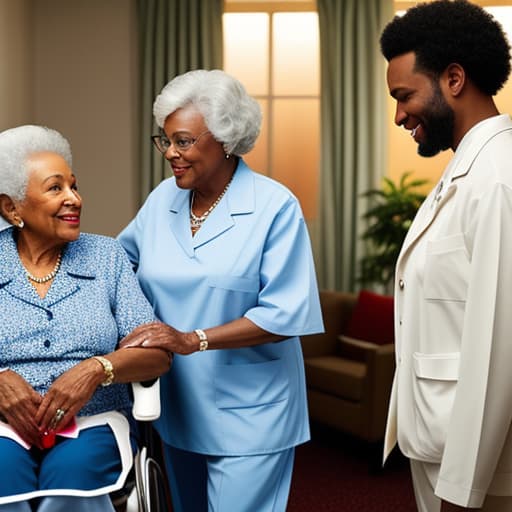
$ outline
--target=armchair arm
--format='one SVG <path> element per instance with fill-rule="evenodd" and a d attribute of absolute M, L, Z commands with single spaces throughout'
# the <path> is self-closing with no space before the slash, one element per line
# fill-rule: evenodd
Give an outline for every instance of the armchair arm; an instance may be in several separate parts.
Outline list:
<path fill-rule="evenodd" d="M 343 336 L 339 336 L 339 349 L 344 357 L 357 360 L 365 363 L 367 375 L 364 391 L 367 412 L 368 416 L 366 424 L 368 429 L 366 435 L 368 439 L 379 440 L 383 438 L 391 389 L 395 368 L 394 344 L 388 344 L 380 345 Z"/>
<path fill-rule="evenodd" d="M 370 363 L 372 358 L 386 358 L 390 356 L 394 357 L 394 343 L 379 345 L 375 343 L 360 340 L 343 335 L 339 335 L 338 338 L 339 345 L 338 346 L 340 356 L 358 360 L 363 362 Z"/>
<path fill-rule="evenodd" d="M 132 382 L 133 400 L 133 404 L 132 413 L 135 419 L 139 421 L 152 421 L 158 419 L 160 416 L 161 411 L 160 396 L 160 379 L 146 383 Z"/>
<path fill-rule="evenodd" d="M 323 319 L 325 329 L 324 333 L 305 336 L 301 337 L 302 350 L 305 358 L 326 355 L 331 355 L 336 353 L 337 337 L 343 332 L 350 318 L 353 309 L 357 301 L 357 295 L 351 293 L 347 293 L 328 290 L 323 290 L 319 292 Z"/>

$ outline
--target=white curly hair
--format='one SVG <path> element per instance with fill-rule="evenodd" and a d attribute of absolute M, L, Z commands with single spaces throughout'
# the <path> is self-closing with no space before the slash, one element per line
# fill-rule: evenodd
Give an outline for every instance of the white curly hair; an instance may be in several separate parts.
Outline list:
<path fill-rule="evenodd" d="M 256 100 L 248 95 L 243 85 L 235 78 L 220 70 L 194 70 L 175 77 L 165 86 L 155 100 L 153 107 L 153 112 L 157 125 L 162 128 L 167 117 L 178 109 L 190 104 L 194 105 L 202 115 L 208 129 L 216 140 L 220 142 L 227 154 L 242 155 L 250 151 L 253 147 L 260 131 L 262 116 L 260 107 Z"/>
<path fill-rule="evenodd" d="M 24 125 L 6 130 L 0 133 L 0 194 L 5 194 L 14 200 L 21 201 L 25 198 L 29 174 L 29 169 L 26 164 L 31 155 L 41 152 L 52 152 L 62 156 L 71 169 L 72 165 L 72 156 L 69 142 L 57 131 L 43 126 L 31 125 Z"/>

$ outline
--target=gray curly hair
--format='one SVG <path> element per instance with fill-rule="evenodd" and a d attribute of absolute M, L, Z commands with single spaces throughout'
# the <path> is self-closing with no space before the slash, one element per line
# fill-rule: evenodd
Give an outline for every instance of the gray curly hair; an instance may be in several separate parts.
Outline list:
<path fill-rule="evenodd" d="M 235 78 L 220 70 L 194 70 L 175 77 L 165 86 L 155 100 L 153 107 L 153 113 L 158 126 L 162 128 L 167 117 L 178 109 L 190 104 L 194 105 L 202 115 L 208 129 L 216 140 L 220 142 L 227 154 L 242 155 L 250 151 L 253 147 L 260 131 L 262 117 L 261 110 L 257 101 L 248 95 L 243 85 Z"/>
<path fill-rule="evenodd" d="M 52 152 L 61 155 L 68 165 L 72 168 L 72 156 L 70 146 L 67 140 L 57 131 L 43 126 L 31 125 L 24 125 L 6 130 L 0 133 L 0 194 L 7 194 L 12 200 L 22 201 L 25 197 L 29 174 L 29 169 L 26 164 L 31 155 L 41 152 Z"/>

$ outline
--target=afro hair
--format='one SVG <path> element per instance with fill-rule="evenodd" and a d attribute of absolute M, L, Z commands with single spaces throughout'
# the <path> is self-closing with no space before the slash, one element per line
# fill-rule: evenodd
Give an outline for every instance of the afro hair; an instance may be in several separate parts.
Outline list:
<path fill-rule="evenodd" d="M 436 0 L 428 3 L 421 3 L 410 9 L 401 17 L 397 16 L 385 27 L 380 40 L 382 54 L 389 61 L 395 57 L 413 51 L 416 56 L 416 69 L 434 77 L 439 77 L 449 64 L 456 63 L 463 67 L 468 77 L 481 92 L 492 96 L 502 88 L 510 73 L 510 47 L 501 25 L 484 9 L 465 0 Z"/>

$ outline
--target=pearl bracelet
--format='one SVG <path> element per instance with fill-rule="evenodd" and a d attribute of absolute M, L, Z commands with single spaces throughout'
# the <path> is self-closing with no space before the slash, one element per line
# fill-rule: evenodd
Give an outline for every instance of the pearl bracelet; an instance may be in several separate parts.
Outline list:
<path fill-rule="evenodd" d="M 201 329 L 195 329 L 194 331 L 198 337 L 199 339 L 199 351 L 203 351 L 207 350 L 208 346 L 208 339 L 206 333 Z"/>

